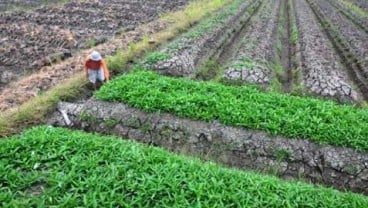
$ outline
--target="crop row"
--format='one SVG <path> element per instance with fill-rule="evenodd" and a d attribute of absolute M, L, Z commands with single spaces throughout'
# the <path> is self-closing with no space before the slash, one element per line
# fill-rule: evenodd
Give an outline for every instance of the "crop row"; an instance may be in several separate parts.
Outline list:
<path fill-rule="evenodd" d="M 367 33 L 368 33 L 368 23 L 367 25 L 368 19 L 368 13 L 366 14 L 363 12 L 354 11 L 352 8 L 345 4 L 340 1 L 335 1 L 329 0 L 328 2 L 338 11 L 342 13 L 344 15 L 351 21 Z"/>
<path fill-rule="evenodd" d="M 23 10 L 28 9 L 44 5 L 47 3 L 48 4 L 65 3 L 66 0 L 47 0 L 45 3 L 45 0 L 0 0 L 0 12 L 9 11 L 20 9 L 20 10 L 25 9 Z"/>
<path fill-rule="evenodd" d="M 343 60 L 346 67 L 347 67 L 347 71 L 350 76 L 352 80 L 354 80 L 361 93 L 363 98 L 368 99 L 368 73 L 366 65 L 366 57 L 364 58 L 360 57 L 356 52 L 356 48 L 353 47 L 355 41 L 352 40 L 355 38 L 347 39 L 346 36 L 349 32 L 345 30 L 345 36 L 341 30 L 341 26 L 337 27 L 340 23 L 333 23 L 329 14 L 325 13 L 324 9 L 319 6 L 315 1 L 308 1 L 311 7 L 318 18 L 323 28 L 339 55 Z M 356 34 L 355 40 L 363 40 L 368 37 L 360 36 Z M 350 31 L 354 35 L 354 28 Z M 358 28 L 349 25 L 349 27 L 353 27 L 358 30 Z M 355 32 L 359 32 L 356 29 Z M 363 51 L 360 48 L 359 51 Z M 337 15 L 335 14 L 330 16 Z"/>
<path fill-rule="evenodd" d="M 342 61 L 329 43 L 329 39 L 324 33 L 319 24 L 318 20 L 306 1 L 302 0 L 303 1 L 294 1 L 296 12 L 296 18 L 300 41 L 302 64 L 302 72 L 304 81 L 304 85 L 307 89 L 308 92 L 326 97 L 333 98 L 343 102 L 356 101 L 359 99 L 358 94 L 349 82 L 347 74 L 344 70 L 344 66 L 342 65 Z"/>
<path fill-rule="evenodd" d="M 349 3 L 352 3 L 356 5 L 360 8 L 366 11 L 367 13 L 368 11 L 368 2 L 365 0 L 343 0 L 346 1 Z"/>
<path fill-rule="evenodd" d="M 177 39 L 171 43 L 160 52 L 151 54 L 145 62 L 147 67 L 153 70 L 159 71 L 160 73 L 175 76 L 183 76 L 194 77 L 198 71 L 198 69 L 202 62 L 212 56 L 226 41 L 236 28 L 237 25 L 245 21 L 250 17 L 256 6 L 262 1 L 254 0 L 244 2 L 243 0 L 236 0 L 221 11 L 211 16 Z"/>
<path fill-rule="evenodd" d="M 181 117 L 186 117 L 208 121 L 217 120 L 226 125 L 240 126 L 246 128 L 263 130 L 274 135 L 282 135 L 289 138 L 296 138 L 309 139 L 318 143 L 326 143 L 338 146 L 349 147 L 357 149 L 368 150 L 368 111 L 350 106 L 338 105 L 330 101 L 324 101 L 308 98 L 303 98 L 272 93 L 264 93 L 250 87 L 225 86 L 217 83 L 196 82 L 191 80 L 162 77 L 152 72 L 140 71 L 125 76 L 119 77 L 102 87 L 96 94 L 97 98 L 112 102 L 123 102 L 132 106 L 146 110 L 173 113 Z"/>
<path fill-rule="evenodd" d="M 225 80 L 239 80 L 243 82 L 258 84 L 268 88 L 270 81 L 275 75 L 270 68 L 274 68 L 274 64 L 276 45 L 276 39 L 271 38 L 277 33 L 277 24 L 281 1 L 279 0 L 274 0 L 270 1 L 264 2 L 258 13 L 252 19 L 249 23 L 246 34 L 241 40 L 239 49 L 227 68 L 224 76 Z"/>
<path fill-rule="evenodd" d="M 363 67 L 364 72 L 368 74 L 368 34 L 363 30 L 359 27 L 354 24 L 345 16 L 338 12 L 334 12 L 335 10 L 328 2 L 319 0 L 313 0 L 319 7 L 321 12 L 329 19 L 326 19 L 332 23 L 354 51 L 357 58 L 359 62 Z"/>
<path fill-rule="evenodd" d="M 203 163 L 197 160 L 173 155 L 159 148 L 145 146 L 129 141 L 124 141 L 115 137 L 102 137 L 77 131 L 48 127 L 36 127 L 19 135 L 0 141 L 0 150 L 2 154 L 0 160 L 0 207 L 47 207 L 51 206 L 74 207 L 368 207 L 368 199 L 361 195 L 349 193 L 342 193 L 335 190 L 310 185 L 298 182 L 287 182 L 268 176 L 262 176 L 257 174 L 222 168 L 212 163 Z"/>

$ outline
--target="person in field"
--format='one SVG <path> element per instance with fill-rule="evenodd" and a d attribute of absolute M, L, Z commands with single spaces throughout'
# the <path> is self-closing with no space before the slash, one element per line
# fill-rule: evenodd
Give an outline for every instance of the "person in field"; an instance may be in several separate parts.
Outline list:
<path fill-rule="evenodd" d="M 85 62 L 84 69 L 84 71 L 86 76 L 93 85 L 94 90 L 96 90 L 98 82 L 99 83 L 103 83 L 109 80 L 109 71 L 107 67 L 106 63 L 99 52 L 95 51 L 93 51 L 87 58 Z"/>

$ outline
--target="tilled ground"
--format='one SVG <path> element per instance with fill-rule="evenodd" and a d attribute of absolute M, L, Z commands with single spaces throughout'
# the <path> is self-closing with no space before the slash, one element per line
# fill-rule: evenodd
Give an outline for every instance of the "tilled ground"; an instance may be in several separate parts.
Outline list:
<path fill-rule="evenodd" d="M 368 11 L 368 1 L 364 0 L 352 0 L 353 4 L 354 3 L 359 7 L 365 10 L 366 11 Z"/>
<path fill-rule="evenodd" d="M 199 70 L 200 65 L 217 52 L 226 41 L 232 36 L 234 36 L 234 31 L 240 30 L 236 26 L 244 20 L 242 19 L 247 19 L 250 14 L 246 11 L 253 5 L 258 5 L 260 1 L 254 0 L 241 2 L 237 1 L 235 6 L 239 5 L 235 9 L 225 8 L 221 11 L 220 15 L 215 18 L 207 19 L 205 24 L 201 24 L 178 39 L 162 50 L 162 53 L 168 54 L 170 57 L 169 59 L 161 60 L 156 63 L 147 65 L 148 67 L 159 72 L 159 73 L 172 76 L 177 76 L 195 77 Z M 202 30 L 208 30 L 203 33 Z M 221 17 L 220 21 L 216 20 Z"/>
<path fill-rule="evenodd" d="M 48 1 L 42 0 L 0 0 L 0 12 L 16 9 L 27 9 L 40 6 L 45 4 L 46 3 L 50 4 L 51 3 L 63 3 L 67 1 L 68 0 L 46 0 Z"/>
<path fill-rule="evenodd" d="M 317 20 L 308 4 L 305 0 L 300 1 L 294 1 L 296 10 L 296 18 L 299 32 L 301 47 L 302 62 L 303 69 L 302 69 L 305 85 L 309 91 L 315 94 L 327 97 L 337 98 L 338 100 L 345 101 L 351 100 L 356 101 L 359 99 L 357 93 L 349 82 L 348 77 L 344 72 L 344 68 L 337 54 L 332 47 L 327 37 L 323 32 Z"/>
<path fill-rule="evenodd" d="M 359 27 L 368 33 L 368 15 L 365 15 L 361 13 L 363 12 L 359 12 L 350 8 L 345 4 L 340 1 L 328 0 L 329 3 L 337 10 L 348 18 L 353 22 Z"/>
<path fill-rule="evenodd" d="M 368 73 L 368 36 L 367 32 L 358 27 L 350 21 L 347 17 L 343 15 L 339 12 L 332 6 L 328 2 L 320 0 L 315 1 L 317 4 L 333 24 L 341 35 L 346 41 L 353 50 L 356 56 L 363 67 L 363 73 Z M 367 23 L 364 24 L 368 25 Z"/>
<path fill-rule="evenodd" d="M 40 69 L 41 67 L 71 56 L 74 51 L 91 47 L 104 42 L 116 34 L 134 29 L 138 25 L 152 20 L 162 13 L 179 8 L 186 4 L 189 0 L 180 0 L 172 1 L 166 0 L 144 1 L 112 0 L 114 1 L 101 0 L 99 1 L 83 1 L 73 0 L 61 6 L 51 6 L 39 8 L 33 11 L 27 11 L 9 12 L 0 14 L 0 79 L 0 91 L 11 81 L 23 75 L 29 74 Z"/>
<path fill-rule="evenodd" d="M 231 66 L 226 71 L 224 77 L 229 80 L 239 80 L 250 83 L 254 83 L 262 85 L 268 85 L 273 71 L 267 67 L 274 62 L 276 39 L 271 38 L 276 36 L 278 24 L 277 25 L 279 11 L 281 2 L 280 0 L 272 0 L 264 4 L 256 16 L 249 22 L 250 26 L 248 27 L 246 35 L 241 39 L 239 50 L 231 62 Z"/>

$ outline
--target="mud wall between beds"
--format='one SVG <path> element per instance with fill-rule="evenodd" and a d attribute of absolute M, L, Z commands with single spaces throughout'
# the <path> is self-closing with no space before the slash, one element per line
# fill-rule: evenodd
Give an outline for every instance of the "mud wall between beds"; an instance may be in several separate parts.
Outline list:
<path fill-rule="evenodd" d="M 326 145 L 319 145 L 305 140 L 287 139 L 279 136 L 273 137 L 261 132 L 253 131 L 241 128 L 228 127 L 216 122 L 209 123 L 179 118 L 170 114 L 148 113 L 121 104 L 101 102 L 92 99 L 83 104 L 60 103 L 56 112 L 49 118 L 48 123 L 51 125 L 68 127 L 106 134 L 111 134 L 149 144 L 162 147 L 175 152 L 200 156 L 201 158 L 215 161 L 228 166 L 246 169 L 251 169 L 274 174 L 284 178 L 295 178 L 329 186 L 342 190 L 348 190 L 368 195 L 368 154 L 345 148 L 339 148 Z"/>

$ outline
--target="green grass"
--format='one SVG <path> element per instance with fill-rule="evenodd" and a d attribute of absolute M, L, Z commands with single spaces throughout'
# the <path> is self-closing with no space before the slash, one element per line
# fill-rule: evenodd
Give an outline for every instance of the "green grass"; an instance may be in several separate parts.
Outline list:
<path fill-rule="evenodd" d="M 174 155 L 159 148 L 144 146 L 137 143 L 112 137 L 102 137 L 77 131 L 42 126 L 34 128 L 16 136 L 0 141 L 0 207 L 161 207 L 308 207 L 331 207 L 335 208 L 344 207 L 349 208 L 368 207 L 368 199 L 361 195 L 349 193 L 342 193 L 335 190 L 310 185 L 298 182 L 286 182 L 274 177 L 258 175 L 254 173 L 222 168 L 212 163 L 203 163 L 198 160 Z"/>
<path fill-rule="evenodd" d="M 121 76 L 103 86 L 95 95 L 102 100 L 116 102 L 123 102 L 147 111 L 157 111 L 173 113 L 181 117 L 186 117 L 208 121 L 217 120 L 226 125 L 240 126 L 246 128 L 264 130 L 274 135 L 281 135 L 291 138 L 309 139 L 318 143 L 335 145 L 345 147 L 350 147 L 361 150 L 368 151 L 368 110 L 346 105 L 339 105 L 333 102 L 309 98 L 296 97 L 269 92 L 262 92 L 252 87 L 225 86 L 218 83 L 204 82 L 198 82 L 184 78 L 178 79 L 160 76 L 152 72 L 144 71 L 137 71 L 125 76 Z"/>
<path fill-rule="evenodd" d="M 122 72 L 122 71 L 126 65 L 127 58 L 124 57 L 126 56 L 121 49 L 119 49 L 119 51 L 118 49 L 114 55 L 110 55 L 106 57 L 107 64 L 109 69 L 111 72 L 115 72 L 117 73 Z"/>

